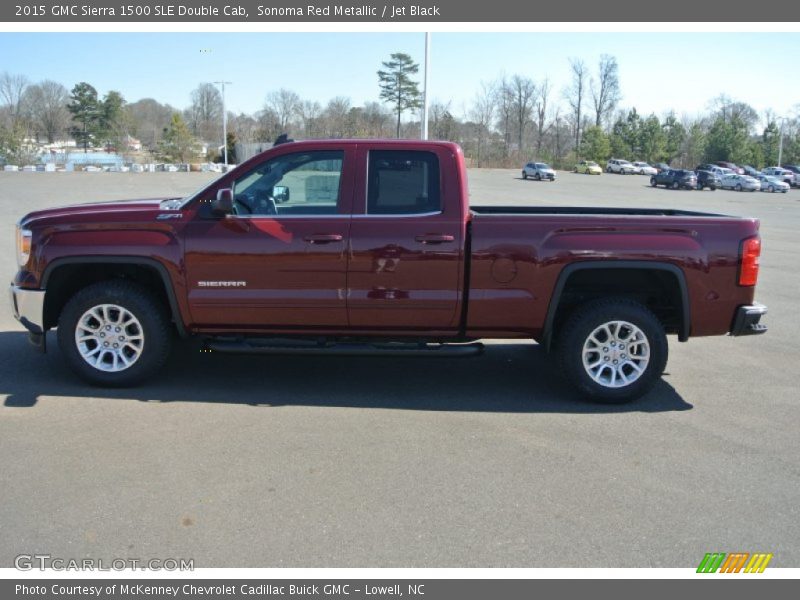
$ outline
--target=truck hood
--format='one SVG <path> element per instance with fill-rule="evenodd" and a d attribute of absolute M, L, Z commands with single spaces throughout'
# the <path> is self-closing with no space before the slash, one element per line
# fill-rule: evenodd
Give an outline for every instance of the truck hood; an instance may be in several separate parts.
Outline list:
<path fill-rule="evenodd" d="M 23 217 L 20 222 L 22 226 L 68 223 L 113 221 L 130 221 L 154 220 L 160 212 L 174 212 L 174 209 L 162 208 L 163 201 L 175 199 L 171 197 L 163 197 L 161 198 L 140 199 L 80 204 L 59 207 L 32 212 Z"/>

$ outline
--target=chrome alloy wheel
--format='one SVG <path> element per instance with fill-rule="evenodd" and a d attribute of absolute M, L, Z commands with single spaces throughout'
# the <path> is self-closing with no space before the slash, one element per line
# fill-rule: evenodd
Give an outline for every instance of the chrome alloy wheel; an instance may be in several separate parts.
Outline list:
<path fill-rule="evenodd" d="M 141 323 L 129 310 L 115 304 L 102 304 L 93 307 L 85 312 L 78 321 L 75 331 L 75 341 L 81 357 L 90 365 L 96 369 L 107 372 L 119 372 L 128 369 L 140 358 L 144 347 L 144 335 Z"/>
<path fill-rule="evenodd" d="M 631 323 L 624 321 L 609 321 L 596 328 L 585 340 L 582 353 L 583 366 L 589 376 L 599 385 L 609 388 L 620 388 L 631 384 L 640 378 L 646 369 L 650 358 L 650 344 L 643 331 Z"/>

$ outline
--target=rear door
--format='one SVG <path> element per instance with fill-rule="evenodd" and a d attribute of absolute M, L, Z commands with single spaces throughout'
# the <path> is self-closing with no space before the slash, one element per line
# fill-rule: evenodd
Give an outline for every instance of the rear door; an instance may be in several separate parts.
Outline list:
<path fill-rule="evenodd" d="M 457 330 L 459 319 L 461 275 L 463 271 L 464 220 L 460 210 L 460 187 L 453 169 L 443 168 L 454 164 L 453 152 L 446 147 L 431 146 L 418 150 L 400 150 L 396 144 L 359 146 L 356 191 L 354 197 L 354 211 L 351 229 L 351 254 L 348 275 L 348 314 L 351 327 L 362 329 L 396 330 Z"/>
<path fill-rule="evenodd" d="M 187 228 L 185 253 L 189 304 L 194 324 L 204 328 L 226 328 L 261 329 L 280 328 L 309 329 L 346 326 L 347 247 L 349 242 L 355 146 L 340 147 L 304 145 L 302 151 L 288 143 L 279 155 L 274 155 L 223 186 L 233 187 L 235 214 L 222 218 L 213 216 L 207 207 L 198 211 L 198 216 Z"/>

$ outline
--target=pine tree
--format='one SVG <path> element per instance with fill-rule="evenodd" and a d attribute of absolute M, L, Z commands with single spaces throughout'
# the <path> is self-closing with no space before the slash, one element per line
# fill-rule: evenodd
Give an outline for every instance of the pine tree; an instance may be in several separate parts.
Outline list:
<path fill-rule="evenodd" d="M 389 60 L 382 63 L 385 69 L 377 72 L 379 78 L 380 98 L 385 101 L 394 105 L 394 111 L 397 115 L 396 126 L 396 136 L 400 138 L 400 128 L 401 116 L 404 111 L 421 107 L 421 93 L 418 87 L 418 82 L 412 80 L 410 76 L 416 74 L 419 69 L 419 65 L 415 63 L 409 55 L 404 53 L 392 53 Z"/>

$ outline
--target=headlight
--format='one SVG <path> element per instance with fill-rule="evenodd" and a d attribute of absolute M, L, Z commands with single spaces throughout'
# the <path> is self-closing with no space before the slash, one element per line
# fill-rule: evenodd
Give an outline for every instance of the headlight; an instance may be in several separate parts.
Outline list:
<path fill-rule="evenodd" d="M 27 264 L 30 257 L 32 233 L 30 230 L 22 229 L 17 225 L 16 234 L 17 259 L 19 267 L 23 267 Z"/>

